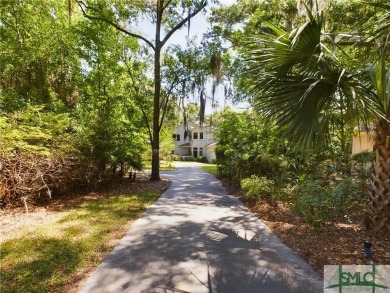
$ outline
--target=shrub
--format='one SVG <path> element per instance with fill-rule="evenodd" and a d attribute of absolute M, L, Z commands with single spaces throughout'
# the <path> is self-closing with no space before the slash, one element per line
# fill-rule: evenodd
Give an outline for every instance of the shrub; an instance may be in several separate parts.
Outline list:
<path fill-rule="evenodd" d="M 296 189 L 297 195 L 297 199 L 294 205 L 293 210 L 297 213 L 304 216 L 308 224 L 317 227 L 322 225 L 338 216 L 342 216 L 350 209 L 355 209 L 357 205 L 363 198 L 365 185 L 363 180 L 353 180 L 349 178 L 343 178 L 335 182 L 329 183 L 319 180 L 307 179 L 299 184 Z"/>
<path fill-rule="evenodd" d="M 325 188 L 321 186 L 321 182 L 316 180 L 306 180 L 298 186 L 297 190 L 298 196 L 293 208 L 294 212 L 303 216 L 304 216 L 307 223 L 312 226 L 318 227 L 325 223 L 331 216 L 331 210 L 328 204 L 328 194 Z"/>
<path fill-rule="evenodd" d="M 197 162 L 207 163 L 208 162 L 206 157 L 202 156 L 200 156 L 197 158 Z"/>
<path fill-rule="evenodd" d="M 280 159 L 271 155 L 265 154 L 260 154 L 260 155 L 249 157 L 247 160 L 249 169 L 246 169 L 246 172 L 253 172 L 260 177 L 275 178 L 279 172 L 281 163 L 282 163 Z"/>
<path fill-rule="evenodd" d="M 352 157 L 353 163 L 354 161 L 354 166 L 357 172 L 357 175 L 362 179 L 368 179 L 370 176 L 372 172 L 372 163 L 374 160 L 376 156 L 375 152 L 364 151 L 353 155 Z"/>
<path fill-rule="evenodd" d="M 218 159 L 220 164 L 221 175 L 234 183 L 239 182 L 244 178 L 248 178 L 253 175 L 260 177 L 265 177 L 269 179 L 275 178 L 280 171 L 281 166 L 283 162 L 281 158 L 266 154 L 254 155 L 249 156 L 240 154 L 233 152 L 224 155 L 223 160 Z"/>
<path fill-rule="evenodd" d="M 193 156 L 180 156 L 180 161 L 195 161 L 195 157 Z"/>
<path fill-rule="evenodd" d="M 273 181 L 268 179 L 265 177 L 259 177 L 253 174 L 250 178 L 246 178 L 242 180 L 241 181 L 241 187 L 244 194 L 245 198 L 253 202 L 253 203 L 257 202 L 262 199 L 269 201 L 272 199 L 272 191 Z"/>

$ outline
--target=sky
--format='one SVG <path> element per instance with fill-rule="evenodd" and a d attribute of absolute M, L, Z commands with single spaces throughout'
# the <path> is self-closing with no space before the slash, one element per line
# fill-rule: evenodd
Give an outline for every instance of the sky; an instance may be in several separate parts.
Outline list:
<path fill-rule="evenodd" d="M 196 16 L 191 19 L 191 24 L 189 36 L 192 40 L 195 36 L 200 43 L 202 36 L 207 30 L 208 24 L 207 20 L 207 16 L 203 12 L 199 12 Z M 153 25 L 147 20 L 143 20 L 137 25 L 136 29 L 141 35 L 147 37 L 149 39 L 154 39 L 155 31 L 154 25 Z M 167 44 L 180 44 L 185 46 L 186 42 L 186 38 L 188 33 L 187 27 L 183 27 L 183 28 L 175 32 L 173 36 L 168 40 Z M 236 0 L 218 0 L 223 5 L 230 5 L 236 3 Z"/>

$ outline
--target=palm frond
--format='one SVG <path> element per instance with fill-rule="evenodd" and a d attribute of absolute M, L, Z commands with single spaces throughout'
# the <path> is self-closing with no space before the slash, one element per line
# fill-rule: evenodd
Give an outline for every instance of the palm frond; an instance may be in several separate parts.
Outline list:
<path fill-rule="evenodd" d="M 339 64 L 337 60 L 321 42 L 322 28 L 322 15 L 318 15 L 312 17 L 305 25 L 289 34 L 282 30 L 269 25 L 271 32 L 257 41 L 257 47 L 251 47 L 248 62 L 250 68 L 248 72 L 253 76 L 253 92 L 258 110 L 275 119 L 278 124 L 294 142 L 306 145 L 312 145 L 316 142 L 329 140 L 329 128 L 335 116 L 340 114 L 338 109 L 345 107 L 348 112 L 368 123 L 369 116 L 379 110 L 381 106 L 375 98 L 371 102 L 373 96 L 368 87 Z"/>
<path fill-rule="evenodd" d="M 375 30 L 373 34 L 369 37 L 369 40 L 377 39 L 382 37 L 384 36 L 388 36 L 390 32 L 390 4 L 386 4 L 381 2 L 376 2 L 360 0 L 355 0 L 358 2 L 363 3 L 367 5 L 381 9 L 382 15 L 372 24 L 371 22 L 370 25 L 375 25 Z"/>

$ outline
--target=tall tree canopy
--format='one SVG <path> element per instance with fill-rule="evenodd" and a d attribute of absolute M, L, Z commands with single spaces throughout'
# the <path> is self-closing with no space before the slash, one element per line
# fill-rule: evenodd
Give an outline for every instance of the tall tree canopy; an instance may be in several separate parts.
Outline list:
<path fill-rule="evenodd" d="M 161 117 L 165 103 L 161 101 L 162 82 L 161 67 L 161 56 L 163 47 L 176 31 L 186 25 L 190 28 L 190 20 L 207 6 L 207 0 L 195 1 L 186 1 L 160 0 L 144 2 L 136 1 L 88 1 L 76 0 L 85 17 L 92 20 L 102 21 L 109 24 L 129 37 L 139 39 L 148 49 L 153 51 L 154 63 L 154 84 L 153 107 L 153 114 L 151 140 L 150 142 L 152 150 L 152 169 L 151 180 L 159 180 L 159 138 L 163 120 Z M 149 39 L 134 29 L 131 24 L 138 20 L 141 15 L 151 20 L 155 27 L 155 39 Z"/>
<path fill-rule="evenodd" d="M 140 47 L 135 40 L 124 39 L 119 31 L 105 23 L 92 22 L 84 18 L 75 8 L 72 1 L 35 1 L 3 1 L 0 10 L 0 158 L 0 199 L 5 201 L 22 196 L 39 194 L 42 190 L 59 191 L 79 184 L 83 185 L 94 184 L 108 168 L 115 169 L 116 165 L 141 169 L 141 156 L 144 149 L 146 129 L 142 119 L 142 114 L 136 103 L 133 81 L 128 74 L 128 67 L 132 68 L 133 75 L 142 76 L 145 66 L 139 66 L 127 57 L 137 55 Z"/>

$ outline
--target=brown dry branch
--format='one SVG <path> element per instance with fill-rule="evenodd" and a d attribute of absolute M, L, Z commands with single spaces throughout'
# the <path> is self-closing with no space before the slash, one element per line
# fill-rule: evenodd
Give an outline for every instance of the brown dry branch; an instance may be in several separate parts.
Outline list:
<path fill-rule="evenodd" d="M 58 193 L 62 193 L 71 190 L 76 187 L 88 186 L 97 182 L 99 178 L 99 173 L 95 167 L 86 160 L 81 159 L 76 155 L 57 155 L 47 156 L 24 153 L 19 153 L 6 157 L 0 157 L 0 200 L 2 206 L 20 199 L 28 212 L 27 202 L 33 197 L 38 197 L 43 195 L 51 198 L 53 192 Z"/>

